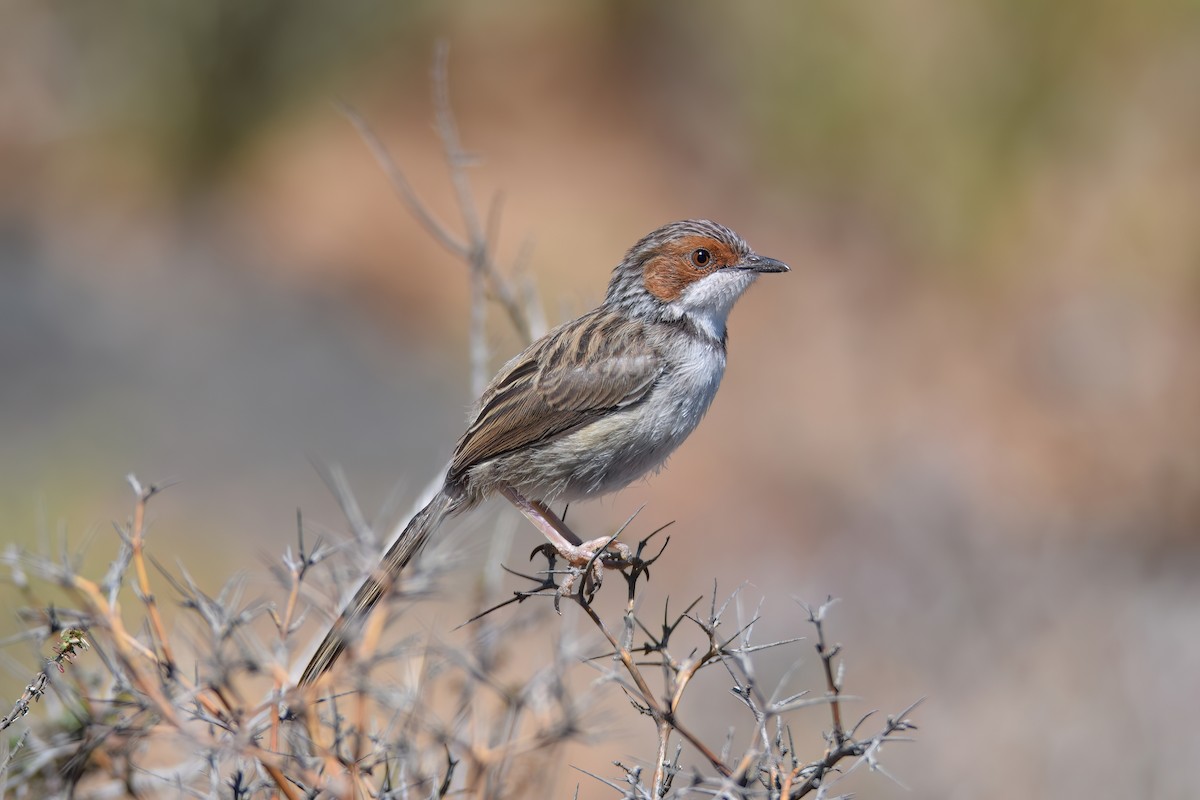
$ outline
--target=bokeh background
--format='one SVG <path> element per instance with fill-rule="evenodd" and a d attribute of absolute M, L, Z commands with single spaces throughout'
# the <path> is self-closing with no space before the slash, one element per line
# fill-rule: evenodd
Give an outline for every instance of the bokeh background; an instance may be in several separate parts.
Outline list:
<path fill-rule="evenodd" d="M 765 636 L 805 633 L 794 599 L 842 598 L 830 626 L 846 649 L 848 689 L 868 707 L 896 710 L 924 695 L 918 744 L 887 748 L 884 760 L 911 793 L 878 775 L 854 775 L 853 790 L 868 797 L 1198 797 L 1200 734 L 1200 10 L 1192 0 L 702 2 L 516 2 L 4 3 L 0 54 L 0 539 L 27 547 L 95 539 L 93 561 L 103 566 L 131 500 L 123 475 L 180 482 L 155 503 L 152 547 L 216 590 L 238 569 L 265 598 L 277 593 L 264 564 L 294 538 L 295 510 L 335 531 L 346 527 L 310 460 L 341 464 L 366 507 L 416 495 L 447 456 L 470 403 L 466 272 L 410 219 L 335 100 L 362 111 L 432 207 L 452 223 L 456 212 L 433 124 L 428 71 L 438 39 L 450 42 L 450 84 L 481 206 L 504 194 L 499 260 L 525 262 L 553 324 L 596 304 L 612 267 L 635 239 L 668 219 L 710 215 L 794 269 L 762 280 L 732 313 L 729 372 L 708 419 L 655 480 L 578 511 L 582 524 L 605 530 L 645 502 L 644 524 L 678 521 L 655 592 L 683 598 L 744 583 L 764 598 Z M 599 772 L 653 740 L 649 723 L 630 715 L 606 720 L 614 735 L 572 752 L 571 763 Z M 494 503 L 452 535 L 469 576 L 487 559 L 487 526 L 515 512 Z M 3 685 L 18 691 L 32 653 L 15 646 L 4 653 Z M 611 791 L 564 769 L 561 796 L 606 797 Z M 494 365 L 519 346 L 499 314 L 491 314 Z M 513 562 L 537 542 L 527 526 L 516 533 Z M 815 712 L 806 752 L 819 752 L 823 713 Z M 700 724 L 719 743 L 728 715 Z M 0 636 L 19 630 L 6 611 Z M 462 621 L 444 609 L 435 627 Z"/>

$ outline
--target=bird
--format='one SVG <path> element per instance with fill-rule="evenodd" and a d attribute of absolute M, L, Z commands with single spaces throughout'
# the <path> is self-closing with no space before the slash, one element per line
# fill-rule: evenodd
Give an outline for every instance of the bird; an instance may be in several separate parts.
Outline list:
<path fill-rule="evenodd" d="M 712 220 L 696 219 L 668 223 L 636 241 L 613 271 L 601 305 L 550 331 L 506 363 L 484 389 L 456 446 L 439 491 L 409 522 L 333 623 L 301 675 L 299 686 L 315 683 L 357 637 L 373 608 L 391 591 L 400 574 L 444 521 L 471 509 L 491 494 L 504 496 L 545 535 L 555 550 L 576 568 L 598 563 L 597 554 L 612 555 L 618 564 L 629 560 L 629 548 L 606 537 L 582 542 L 550 508 L 551 502 L 567 502 L 609 494 L 658 469 L 698 425 L 714 398 L 726 366 L 727 318 L 735 302 L 761 274 L 789 272 L 787 264 L 755 253 L 741 236 Z"/>

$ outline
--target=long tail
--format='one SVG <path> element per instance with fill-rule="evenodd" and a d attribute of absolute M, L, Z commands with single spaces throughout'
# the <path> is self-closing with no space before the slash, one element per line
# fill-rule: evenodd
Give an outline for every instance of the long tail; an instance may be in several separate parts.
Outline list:
<path fill-rule="evenodd" d="M 358 638 L 363 624 L 376 605 L 391 590 L 403 569 L 419 551 L 445 518 L 457 509 L 457 504 L 446 492 L 440 491 L 427 505 L 414 515 L 400 535 L 385 554 L 380 564 L 363 583 L 337 619 L 306 666 L 299 681 L 301 686 L 313 683 L 332 666 L 348 644 Z"/>

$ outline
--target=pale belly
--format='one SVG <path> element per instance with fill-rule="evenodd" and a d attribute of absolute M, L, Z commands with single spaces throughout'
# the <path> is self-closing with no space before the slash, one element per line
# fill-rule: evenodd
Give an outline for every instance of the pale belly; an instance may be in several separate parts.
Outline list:
<path fill-rule="evenodd" d="M 724 353 L 708 348 L 699 349 L 678 364 L 668 380 L 661 382 L 645 400 L 629 408 L 611 413 L 549 443 L 505 455 L 472 470 L 471 482 L 482 489 L 502 481 L 528 497 L 546 501 L 570 501 L 615 492 L 645 475 L 655 473 L 698 424 L 711 403 L 724 370 Z"/>

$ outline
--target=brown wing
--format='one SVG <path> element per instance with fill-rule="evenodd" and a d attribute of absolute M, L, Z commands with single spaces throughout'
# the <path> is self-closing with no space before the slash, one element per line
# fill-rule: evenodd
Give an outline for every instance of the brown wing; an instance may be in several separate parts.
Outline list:
<path fill-rule="evenodd" d="M 472 466 L 528 445 L 549 441 L 589 423 L 604 413 L 634 404 L 646 396 L 663 370 L 659 356 L 647 343 L 639 322 L 615 317 L 598 309 L 545 336 L 508 363 L 483 393 L 477 417 L 458 442 L 447 480 L 457 482 Z"/>

